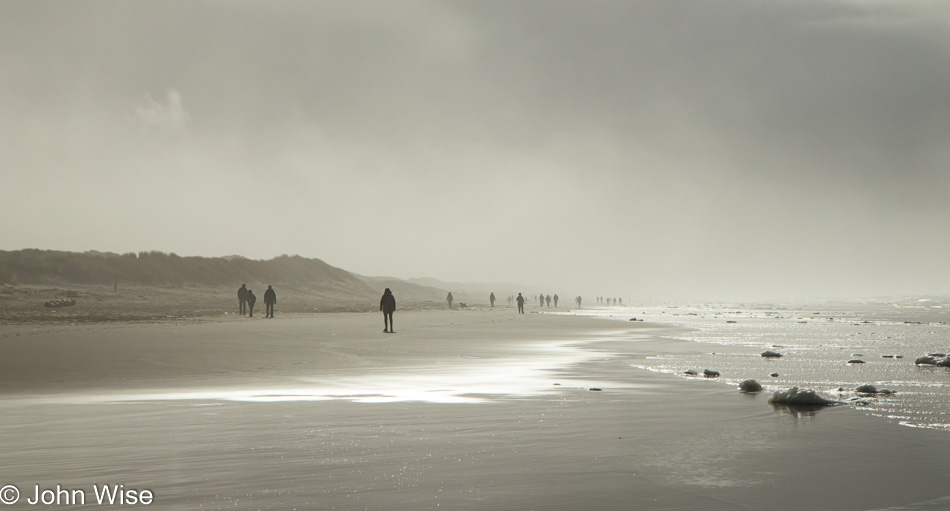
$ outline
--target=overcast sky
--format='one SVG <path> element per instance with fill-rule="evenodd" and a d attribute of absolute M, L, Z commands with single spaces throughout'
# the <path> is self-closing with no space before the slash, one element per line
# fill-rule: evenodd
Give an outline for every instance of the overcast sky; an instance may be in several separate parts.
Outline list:
<path fill-rule="evenodd" d="M 619 296 L 635 300 L 869 296 L 950 291 L 950 2 L 910 0 L 766 0 L 322 2 L 108 1 L 60 2 L 0 1 L 0 250 L 28 248 L 125 252 L 151 250 L 205 256 L 239 254 L 259 260 L 294 253 L 362 274 L 531 284 L 528 292 Z"/>

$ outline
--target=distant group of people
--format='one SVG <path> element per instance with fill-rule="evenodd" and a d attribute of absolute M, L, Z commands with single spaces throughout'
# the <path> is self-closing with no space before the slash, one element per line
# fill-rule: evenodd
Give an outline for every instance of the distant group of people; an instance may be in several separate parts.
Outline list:
<path fill-rule="evenodd" d="M 253 311 L 257 299 L 252 290 L 247 288 L 245 283 L 238 290 L 239 309 L 241 316 L 246 314 L 250 317 L 253 317 Z M 274 306 L 277 302 L 276 293 L 270 284 L 264 294 L 264 300 L 266 308 L 266 312 L 265 317 L 270 318 L 274 318 Z"/>
<path fill-rule="evenodd" d="M 390 288 L 386 288 L 380 300 L 379 310 L 384 314 L 384 333 L 395 333 L 393 319 L 393 314 L 397 308 L 395 298 Z M 252 317 L 257 298 L 253 291 L 242 284 L 238 290 L 239 308 L 240 314 Z M 270 284 L 264 294 L 264 300 L 266 308 L 265 317 L 274 319 L 274 308 L 277 302 L 276 293 Z M 542 294 L 538 295 L 539 307 L 550 307 L 553 300 L 554 308 L 558 307 L 559 297 L 555 292 L 554 296 Z M 517 296 L 508 295 L 507 299 L 509 306 L 517 304 L 519 314 L 524 314 L 524 306 L 527 299 L 519 292 Z M 597 303 L 609 305 L 623 305 L 622 299 L 597 297 Z M 446 297 L 446 302 L 451 310 L 454 300 L 453 294 L 449 292 Z M 496 300 L 495 293 L 491 292 L 489 298 L 490 305 L 493 309 Z M 579 309 L 582 303 L 582 296 L 577 296 L 574 300 Z"/>

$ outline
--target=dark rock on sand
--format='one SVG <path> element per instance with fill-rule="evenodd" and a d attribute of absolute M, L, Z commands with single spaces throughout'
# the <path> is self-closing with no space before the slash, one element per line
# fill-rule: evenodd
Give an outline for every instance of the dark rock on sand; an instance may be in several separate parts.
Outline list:
<path fill-rule="evenodd" d="M 743 392 L 757 392 L 762 391 L 762 386 L 756 380 L 752 379 L 741 381 L 739 385 L 739 390 Z"/>

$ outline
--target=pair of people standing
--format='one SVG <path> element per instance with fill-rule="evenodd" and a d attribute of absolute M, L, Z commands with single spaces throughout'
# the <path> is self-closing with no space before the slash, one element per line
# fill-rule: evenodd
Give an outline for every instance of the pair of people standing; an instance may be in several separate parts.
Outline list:
<path fill-rule="evenodd" d="M 252 290 L 246 288 L 246 284 L 242 284 L 238 291 L 239 307 L 241 316 L 246 314 L 250 317 L 253 317 L 253 310 L 257 299 Z M 274 318 L 274 306 L 277 302 L 276 297 L 276 293 L 270 284 L 264 294 L 264 298 L 266 309 L 265 317 Z"/>

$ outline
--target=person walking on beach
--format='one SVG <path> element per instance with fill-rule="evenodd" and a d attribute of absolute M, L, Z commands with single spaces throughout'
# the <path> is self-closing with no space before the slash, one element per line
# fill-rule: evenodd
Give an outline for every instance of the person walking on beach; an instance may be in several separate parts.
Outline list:
<path fill-rule="evenodd" d="M 446 298 L 446 301 L 450 309 L 452 308 L 452 304 L 454 299 L 452 294 L 453 293 L 449 292 Z"/>
<path fill-rule="evenodd" d="M 580 295 L 576 297 L 576 301 L 578 308 L 581 308 L 582 298 Z"/>
<path fill-rule="evenodd" d="M 540 307 L 544 307 L 544 296 L 542 293 L 540 296 L 539 294 L 540 306 Z"/>
<path fill-rule="evenodd" d="M 248 289 L 247 292 L 247 301 L 249 317 L 253 317 L 253 312 L 254 306 L 256 302 L 256 296 L 254 295 L 252 290 Z"/>
<path fill-rule="evenodd" d="M 396 301 L 390 289 L 386 288 L 380 302 L 380 309 L 383 313 L 384 319 L 384 333 L 394 333 L 393 313 L 396 308 Z"/>
<path fill-rule="evenodd" d="M 556 309 L 558 306 L 558 300 L 559 298 L 557 294 L 556 293 L 553 297 L 554 305 Z"/>
<path fill-rule="evenodd" d="M 238 289 L 239 308 L 241 316 L 246 314 L 247 299 L 247 295 L 248 291 L 245 284 L 241 284 L 243 285 Z"/>
<path fill-rule="evenodd" d="M 277 300 L 275 291 L 273 290 L 271 285 L 268 285 L 268 289 L 266 290 L 264 295 L 265 307 L 265 317 L 274 318 L 274 306 Z"/>
<path fill-rule="evenodd" d="M 519 314 L 524 314 L 524 307 L 525 299 L 519 291 L 517 298 L 516 299 L 516 300 L 518 307 Z"/>
<path fill-rule="evenodd" d="M 496 299 L 494 294 L 492 291 L 489 298 L 490 298 L 491 307 L 493 308 Z"/>
<path fill-rule="evenodd" d="M 551 300 L 551 296 L 549 295 L 548 294 L 545 298 L 545 300 L 548 308 L 549 306 L 550 308 Z"/>

